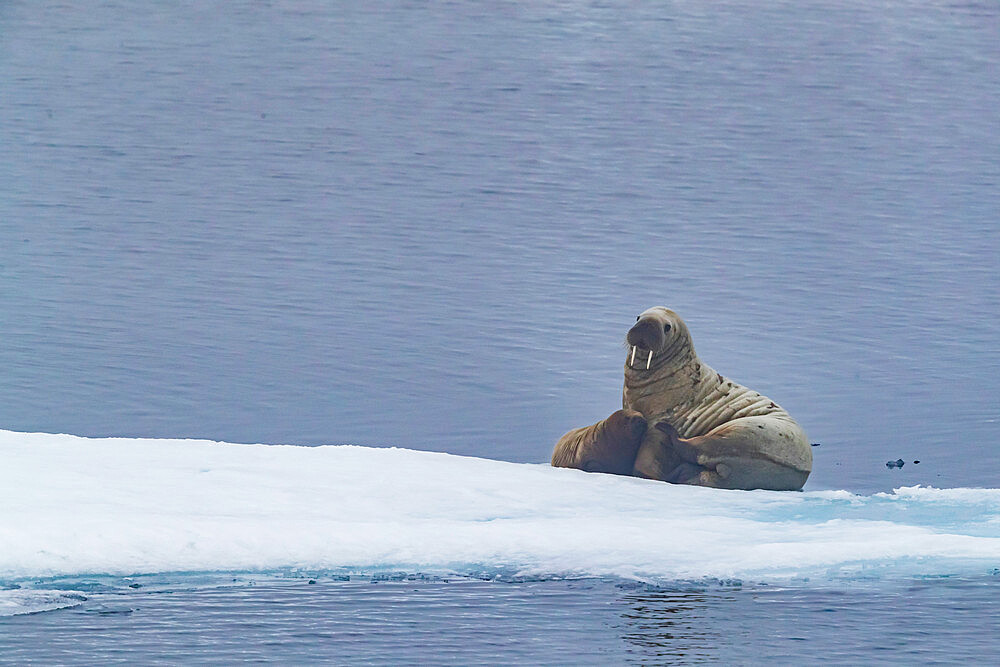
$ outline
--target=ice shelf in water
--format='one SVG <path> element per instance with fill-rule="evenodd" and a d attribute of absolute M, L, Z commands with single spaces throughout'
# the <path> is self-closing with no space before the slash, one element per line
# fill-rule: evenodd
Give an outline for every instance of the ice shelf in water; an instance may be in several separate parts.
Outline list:
<path fill-rule="evenodd" d="M 492 570 L 534 577 L 618 577 L 660 582 L 706 578 L 750 578 L 757 581 L 894 573 L 906 576 L 985 575 L 1000 567 L 1000 489 L 902 487 L 889 494 L 858 496 L 845 491 L 780 492 L 715 490 L 550 467 L 408 450 L 347 446 L 244 445 L 192 440 L 92 439 L 61 435 L 0 431 L 3 483 L 0 487 L 0 582 L 90 573 L 118 575 L 165 572 L 264 571 L 280 568 L 357 571 L 377 569 L 460 575 Z M 73 604 L 73 598 L 20 600 L 29 592 L 0 591 L 10 604 L 46 605 Z"/>

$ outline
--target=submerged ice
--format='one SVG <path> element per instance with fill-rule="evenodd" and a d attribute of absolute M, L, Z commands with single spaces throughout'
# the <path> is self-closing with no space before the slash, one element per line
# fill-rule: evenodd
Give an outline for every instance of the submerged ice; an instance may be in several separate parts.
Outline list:
<path fill-rule="evenodd" d="M 912 575 L 983 574 L 1000 565 L 1000 489 L 901 488 L 890 494 L 860 496 L 844 491 L 782 492 L 718 490 L 524 464 L 408 450 L 342 446 L 311 447 L 233 444 L 188 440 L 106 439 L 0 431 L 0 457 L 4 462 L 4 483 L 0 488 L 0 580 L 91 573 L 112 574 L 298 568 L 381 568 L 462 574 L 493 568 L 529 576 L 609 576 L 661 581 L 682 579 L 752 577 L 757 580 L 848 576 L 856 572 Z"/>

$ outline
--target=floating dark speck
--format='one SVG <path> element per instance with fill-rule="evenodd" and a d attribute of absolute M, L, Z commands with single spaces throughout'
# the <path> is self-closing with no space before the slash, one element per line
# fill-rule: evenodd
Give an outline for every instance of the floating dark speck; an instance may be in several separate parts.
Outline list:
<path fill-rule="evenodd" d="M 821 446 L 821 443 L 811 443 L 812 448 L 813 447 L 817 447 Z"/>
<path fill-rule="evenodd" d="M 897 468 L 902 468 L 905 463 L 902 459 L 896 459 L 898 460 L 886 462 L 886 467 L 890 469 Z"/>

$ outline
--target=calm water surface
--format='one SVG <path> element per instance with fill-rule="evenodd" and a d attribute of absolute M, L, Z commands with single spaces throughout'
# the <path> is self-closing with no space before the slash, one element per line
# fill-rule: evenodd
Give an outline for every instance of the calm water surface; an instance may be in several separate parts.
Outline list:
<path fill-rule="evenodd" d="M 996 600 L 998 581 L 973 580 L 905 581 L 890 587 L 853 582 L 838 589 L 770 588 L 765 586 L 664 589 L 595 580 L 513 583 L 470 581 L 329 581 L 320 576 L 313 580 L 242 582 L 205 589 L 180 589 L 154 585 L 155 590 L 101 587 L 73 608 L 31 616 L 13 617 L 0 626 L 0 663 L 19 663 L 31 658 L 50 663 L 131 662 L 140 654 L 145 664 L 210 663 L 279 660 L 292 663 L 435 664 L 802 664 L 821 660 L 825 664 L 976 664 L 1000 650 L 1000 620 L 982 611 Z"/>
<path fill-rule="evenodd" d="M 244 442 L 392 445 L 519 461 L 545 462 L 559 434 L 602 418 L 619 406 L 625 331 L 641 309 L 665 303 L 685 317 L 704 361 L 783 404 L 820 445 L 809 487 L 869 492 L 907 484 L 998 487 L 1000 323 L 1000 10 L 990 2 L 686 3 L 355 3 L 67 2 L 0 3 L 0 428 L 99 436 L 201 437 Z M 945 660 L 997 652 L 985 612 L 991 581 L 857 592 L 722 592 L 646 602 L 611 585 L 558 583 L 398 587 L 368 585 L 213 589 L 145 596 L 132 614 L 103 614 L 90 606 L 0 621 L 1 641 L 28 656 L 63 662 L 92 656 L 176 660 L 193 646 L 206 660 L 244 658 L 416 661 L 434 654 L 456 662 L 559 661 L 563 647 L 601 662 L 659 658 L 743 660 L 743 638 L 768 660 L 813 646 L 848 657 Z"/>

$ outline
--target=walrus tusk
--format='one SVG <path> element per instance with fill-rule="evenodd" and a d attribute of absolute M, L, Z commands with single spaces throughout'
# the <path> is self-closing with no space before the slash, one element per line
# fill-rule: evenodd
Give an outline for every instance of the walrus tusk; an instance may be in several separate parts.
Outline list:
<path fill-rule="evenodd" d="M 632 353 L 629 365 L 632 366 L 634 365 L 634 360 L 636 352 L 636 346 L 632 346 Z"/>
<path fill-rule="evenodd" d="M 648 370 L 650 368 L 651 360 L 653 355 L 653 351 L 651 350 L 650 349 L 649 354 L 647 361 L 646 369 Z"/>

